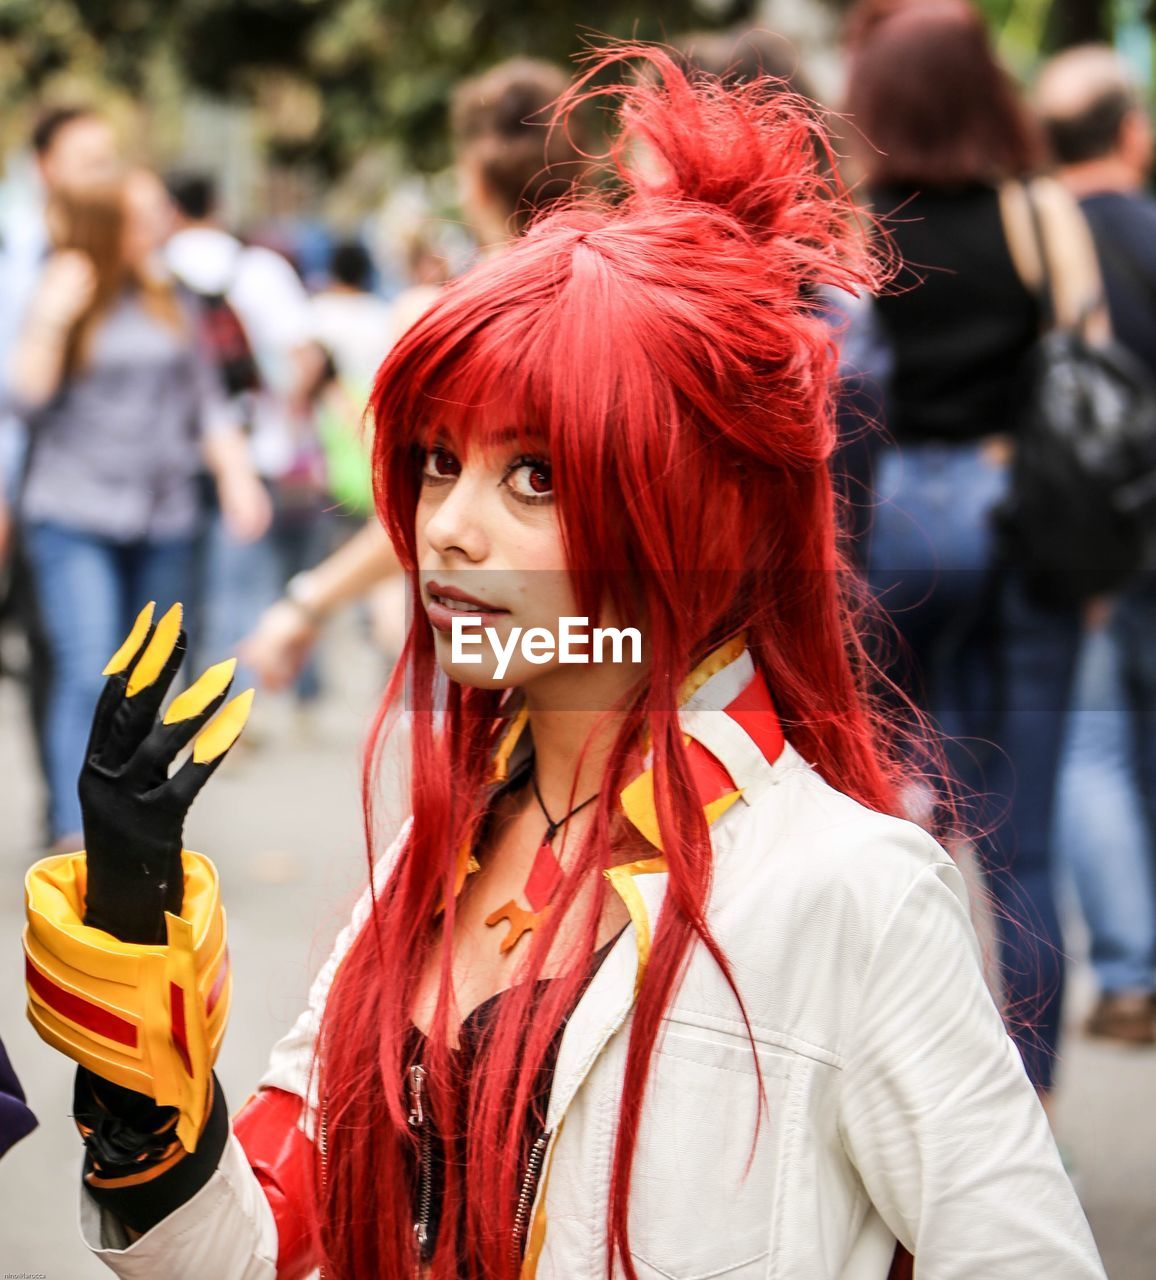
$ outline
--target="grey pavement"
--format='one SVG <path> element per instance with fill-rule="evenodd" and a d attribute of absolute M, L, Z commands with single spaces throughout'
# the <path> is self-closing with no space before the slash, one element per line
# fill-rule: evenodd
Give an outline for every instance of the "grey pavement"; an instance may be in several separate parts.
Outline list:
<path fill-rule="evenodd" d="M 329 694 L 305 727 L 283 699 L 260 698 L 251 747 L 236 750 L 200 799 L 190 819 L 185 842 L 213 857 L 222 877 L 235 979 L 231 1023 L 217 1068 L 232 1111 L 240 1106 L 256 1084 L 272 1042 L 290 1025 L 366 873 L 359 801 L 360 749 L 378 694 L 378 664 L 349 628 L 338 631 L 326 660 Z M 87 1254 L 76 1229 L 79 1144 L 69 1117 L 72 1065 L 40 1043 L 26 1022 L 19 936 L 23 918 L 22 874 L 35 855 L 37 790 L 29 758 L 21 707 L 11 684 L 0 682 L 0 986 L 0 1031 L 42 1124 L 0 1163 L 0 1275 L 25 1272 L 52 1280 L 81 1280 L 110 1274 Z M 1074 1026 L 1064 1045 L 1056 1124 L 1059 1138 L 1113 1280 L 1152 1280 L 1156 1275 L 1156 1050 L 1131 1050 L 1088 1042 Z M 1086 972 L 1076 970 L 1069 1005 L 1074 1024 L 1086 1009 L 1091 994 Z"/>

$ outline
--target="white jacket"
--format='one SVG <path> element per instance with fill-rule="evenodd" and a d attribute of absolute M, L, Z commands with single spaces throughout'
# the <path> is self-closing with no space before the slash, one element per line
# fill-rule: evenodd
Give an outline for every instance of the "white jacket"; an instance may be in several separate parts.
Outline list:
<path fill-rule="evenodd" d="M 1086 1220 L 1062 1167 L 1043 1111 L 985 985 L 960 873 L 937 843 L 911 823 L 869 811 L 827 784 L 789 744 L 771 761 L 726 708 L 753 679 L 750 654 L 732 651 L 680 711 L 685 730 L 723 764 L 742 795 L 711 826 L 716 868 L 707 916 L 743 994 L 760 1062 L 767 1106 L 760 1120 L 752 1049 L 732 994 L 708 953 L 698 945 L 667 1017 L 646 1090 L 631 1195 L 630 1240 L 639 1276 L 649 1280 L 886 1280 L 897 1239 L 915 1255 L 917 1280 L 1105 1280 Z M 667 877 L 658 858 L 614 879 L 634 921 L 606 957 L 565 1028 L 549 1101 L 549 1144 L 538 1185 L 524 1276 L 545 1280 L 605 1280 L 609 1176 L 635 987 L 663 901 Z M 131 1246 L 82 1190 L 82 1225 L 87 1242 L 121 1277 L 255 1280 L 276 1275 L 276 1225 L 237 1139 L 231 1136 L 220 1167 L 200 1193 Z M 340 955 L 369 908 L 365 898 L 313 986 L 308 1009 L 275 1049 L 263 1084 L 304 1096 L 318 1020 Z M 301 1127 L 312 1133 L 312 1107 L 306 1107 Z"/>

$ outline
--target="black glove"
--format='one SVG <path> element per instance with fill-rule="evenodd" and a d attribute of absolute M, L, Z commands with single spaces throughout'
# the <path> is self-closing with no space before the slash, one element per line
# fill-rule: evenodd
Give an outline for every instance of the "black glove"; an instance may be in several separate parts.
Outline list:
<path fill-rule="evenodd" d="M 108 680 L 98 703 L 79 783 L 87 862 L 86 923 L 131 944 L 162 944 L 166 941 L 165 912 L 180 913 L 183 896 L 183 826 L 189 806 L 236 739 L 247 715 L 253 691 L 240 695 L 195 745 L 192 757 L 170 779 L 169 770 L 175 758 L 222 706 L 232 682 L 235 660 L 210 668 L 170 706 L 163 723 L 156 722 L 161 703 L 186 653 L 181 606 L 176 604 L 154 625 L 150 604 L 105 670 Z"/>

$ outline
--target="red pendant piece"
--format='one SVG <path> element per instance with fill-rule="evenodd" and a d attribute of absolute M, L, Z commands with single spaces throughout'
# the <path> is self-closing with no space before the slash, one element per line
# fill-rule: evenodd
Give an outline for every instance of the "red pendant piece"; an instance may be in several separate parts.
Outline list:
<path fill-rule="evenodd" d="M 537 851 L 523 891 L 526 900 L 534 911 L 540 911 L 551 902 L 563 879 L 563 871 L 548 840 L 543 840 Z"/>
<path fill-rule="evenodd" d="M 508 924 L 508 930 L 500 945 L 500 952 L 504 954 L 511 950 L 525 933 L 531 931 L 542 923 L 548 914 L 552 900 L 563 878 L 563 872 L 548 840 L 543 840 L 537 851 L 523 891 L 525 899 L 529 904 L 529 911 L 512 899 L 486 917 L 486 925 L 494 926 L 505 920 Z"/>

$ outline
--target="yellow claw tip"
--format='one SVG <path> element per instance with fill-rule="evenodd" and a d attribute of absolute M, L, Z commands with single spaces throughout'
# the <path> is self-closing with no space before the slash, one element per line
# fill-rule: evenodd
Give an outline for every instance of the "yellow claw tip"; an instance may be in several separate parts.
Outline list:
<path fill-rule="evenodd" d="M 170 607 L 157 624 L 151 640 L 133 671 L 125 694 L 131 698 L 150 685 L 157 679 L 169 658 L 180 634 L 183 618 L 183 606 L 179 602 Z"/>
<path fill-rule="evenodd" d="M 227 689 L 234 676 L 237 663 L 236 658 L 231 658 L 206 669 L 196 681 L 173 700 L 166 712 L 162 723 L 169 725 L 198 716 L 218 697 Z"/>
<path fill-rule="evenodd" d="M 208 764 L 222 755 L 235 743 L 246 723 L 252 706 L 255 690 L 251 687 L 235 697 L 220 710 L 209 725 L 198 734 L 193 743 L 193 760 L 200 764 Z"/>
<path fill-rule="evenodd" d="M 108 676 L 119 673 L 125 669 L 137 653 L 152 622 L 156 601 L 150 601 L 138 614 L 128 635 L 103 669 L 102 676 Z"/>

